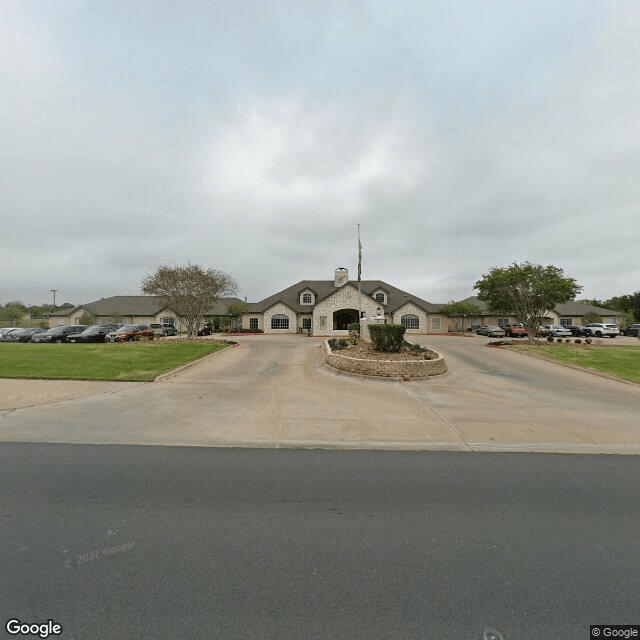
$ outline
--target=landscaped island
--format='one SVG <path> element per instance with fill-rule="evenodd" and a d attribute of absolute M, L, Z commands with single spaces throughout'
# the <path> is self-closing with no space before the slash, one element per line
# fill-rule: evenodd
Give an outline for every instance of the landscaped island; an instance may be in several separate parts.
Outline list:
<path fill-rule="evenodd" d="M 384 352 L 375 349 L 372 343 L 361 340 L 354 341 L 340 340 L 327 340 L 324 344 L 325 355 L 324 360 L 330 366 L 349 373 L 368 376 L 398 378 L 405 380 L 427 377 L 444 373 L 447 369 L 444 359 L 441 354 L 429 349 L 406 343 L 404 347 L 398 352 Z"/>

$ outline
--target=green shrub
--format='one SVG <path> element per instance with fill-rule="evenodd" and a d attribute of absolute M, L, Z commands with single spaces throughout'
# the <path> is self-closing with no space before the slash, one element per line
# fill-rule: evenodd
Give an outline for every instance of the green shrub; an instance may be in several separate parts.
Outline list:
<path fill-rule="evenodd" d="M 553 342 L 554 340 L 553 336 L 552 335 L 548 335 L 550 336 L 547 336 L 547 341 L 549 342 Z"/>
<path fill-rule="evenodd" d="M 347 328 L 350 333 L 351 334 L 355 333 L 356 335 L 360 335 L 360 324 L 358 323 L 352 323 L 347 326 Z"/>
<path fill-rule="evenodd" d="M 403 341 L 403 346 L 407 348 L 414 354 L 419 354 L 427 351 L 426 347 L 422 347 L 422 346 L 416 343 L 412 343 L 405 341 Z"/>
<path fill-rule="evenodd" d="M 399 352 L 403 345 L 403 339 L 406 327 L 402 325 L 384 324 L 372 324 L 368 326 L 370 333 L 371 340 L 375 349 L 379 351 L 388 352 Z"/>

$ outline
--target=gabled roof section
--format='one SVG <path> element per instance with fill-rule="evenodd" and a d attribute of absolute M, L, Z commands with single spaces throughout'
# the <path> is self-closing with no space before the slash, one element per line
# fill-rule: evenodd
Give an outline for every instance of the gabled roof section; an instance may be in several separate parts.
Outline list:
<path fill-rule="evenodd" d="M 316 304 L 331 295 L 341 287 L 336 288 L 333 280 L 303 280 L 259 302 L 245 305 L 248 313 L 261 313 L 279 300 L 296 312 L 309 312 L 309 305 L 300 306 L 299 301 L 299 293 L 305 289 L 311 289 L 316 295 Z M 387 311 L 393 311 L 408 301 L 412 302 L 428 312 L 437 312 L 437 307 L 429 302 L 393 286 L 383 281 L 375 280 L 361 281 L 361 291 L 365 294 L 370 296 L 377 289 L 384 289 L 387 294 L 387 304 L 383 305 Z M 357 281 L 348 281 L 343 287 L 350 284 L 357 288 Z"/>
<path fill-rule="evenodd" d="M 236 297 L 227 297 L 223 298 L 219 298 L 217 302 L 213 306 L 209 307 L 204 315 L 219 316 L 227 315 L 228 307 L 232 305 L 236 306 L 240 306 L 246 309 L 248 305 L 242 300 Z"/>
<path fill-rule="evenodd" d="M 155 315 L 165 306 L 160 297 L 154 296 L 139 295 L 137 296 L 114 296 L 85 304 L 81 306 L 94 315 L 99 316 L 109 316 L 114 315 L 129 316 L 133 315 L 138 316 L 148 316 Z"/>
<path fill-rule="evenodd" d="M 616 316 L 622 315 L 619 311 L 597 307 L 584 302 L 574 301 L 557 304 L 554 308 L 555 312 L 562 316 L 583 316 L 589 313 L 595 313 L 599 315 Z M 461 301 L 479 306 L 485 314 L 491 313 L 484 301 L 480 301 L 476 296 L 471 296 Z"/>
<path fill-rule="evenodd" d="M 559 315 L 568 316 L 580 316 L 585 315 L 588 313 L 594 313 L 603 316 L 621 316 L 622 312 L 615 310 L 602 308 L 588 304 L 588 303 L 572 301 L 573 302 L 564 303 L 556 305 L 555 310 Z"/>
<path fill-rule="evenodd" d="M 72 314 L 78 310 L 85 307 L 83 304 L 78 306 L 70 307 L 53 312 L 45 314 L 45 317 L 64 317 Z"/>
<path fill-rule="evenodd" d="M 138 296 L 114 296 L 102 299 L 52 313 L 51 316 L 69 316 L 81 308 L 96 316 L 154 316 L 168 308 L 161 296 L 152 296 L 140 295 Z M 229 305 L 238 305 L 247 306 L 243 301 L 235 297 L 220 298 L 217 303 L 208 309 L 205 315 L 226 315 Z"/>
<path fill-rule="evenodd" d="M 298 294 L 300 294 L 306 291 L 308 291 L 318 295 L 318 292 L 314 289 L 311 287 L 307 286 L 302 288 L 298 291 Z"/>

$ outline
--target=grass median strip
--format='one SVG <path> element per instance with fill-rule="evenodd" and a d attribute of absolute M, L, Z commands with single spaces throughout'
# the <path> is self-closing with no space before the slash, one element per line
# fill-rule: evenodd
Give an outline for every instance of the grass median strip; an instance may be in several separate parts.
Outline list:
<path fill-rule="evenodd" d="M 155 344 L 151 342 L 133 342 L 120 344 L 0 344 L 0 378 L 63 379 L 113 381 L 150 381 L 159 375 L 224 348 L 229 345 L 218 343 L 187 343 Z"/>
<path fill-rule="evenodd" d="M 616 376 L 626 380 L 640 383 L 640 346 L 590 346 L 561 344 L 535 345 L 528 345 L 524 344 L 510 347 L 516 350 L 529 351 L 556 360 Z"/>

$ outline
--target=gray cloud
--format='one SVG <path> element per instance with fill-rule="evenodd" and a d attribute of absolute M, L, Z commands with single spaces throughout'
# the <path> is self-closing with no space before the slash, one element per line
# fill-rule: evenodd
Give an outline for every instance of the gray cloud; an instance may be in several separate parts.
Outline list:
<path fill-rule="evenodd" d="M 634 240 L 639 229 L 638 198 L 640 87 L 636 81 L 640 52 L 636 32 L 640 11 L 633 2 L 378 3 L 372 1 L 237 4 L 87 3 L 0 2 L 0 80 L 5 88 L 0 107 L 0 201 L 5 229 L 0 239 L 5 274 L 0 285 L 0 300 L 48 301 L 50 287 L 61 289 L 57 299 L 79 302 L 120 293 L 138 293 L 142 278 L 159 264 L 195 262 L 232 272 L 249 300 L 260 299 L 302 278 L 329 278 L 336 265 L 356 270 L 356 224 L 361 223 L 364 248 L 363 277 L 384 279 L 433 301 L 469 296 L 475 281 L 492 267 L 524 259 L 561 266 L 585 286 L 585 295 L 603 298 L 640 289 L 640 275 Z"/>

